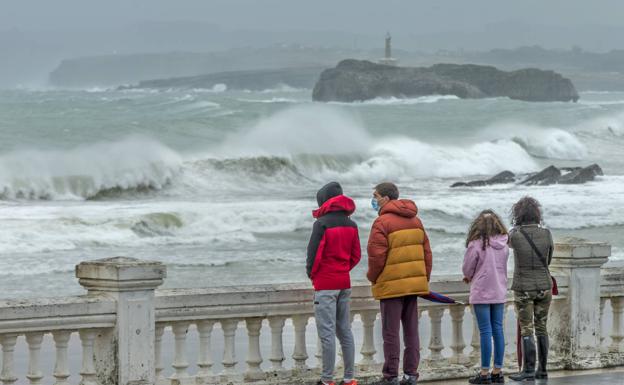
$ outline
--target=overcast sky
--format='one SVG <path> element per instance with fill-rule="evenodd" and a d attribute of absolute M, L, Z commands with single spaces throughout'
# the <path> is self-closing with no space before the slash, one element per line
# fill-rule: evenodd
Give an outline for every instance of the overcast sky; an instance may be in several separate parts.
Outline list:
<path fill-rule="evenodd" d="M 593 24 L 620 26 L 624 12 L 624 2 L 617 0 L 532 0 L 512 1 L 490 0 L 434 0 L 430 1 L 402 0 L 246 0 L 109 0 L 105 1 L 73 0 L 2 0 L 0 16 L 0 26 L 35 29 L 78 27 L 83 28 L 122 26 L 143 21 L 191 20 L 208 22 L 237 29 L 334 29 L 355 32 L 366 32 L 376 28 L 391 29 L 401 33 L 409 32 L 444 31 L 477 28 L 485 24 L 511 20 L 517 20 L 532 23 L 566 26 L 573 26 Z"/>
<path fill-rule="evenodd" d="M 398 49 L 434 52 L 438 50 L 488 50 L 494 48 L 514 48 L 527 45 L 541 45 L 547 48 L 569 48 L 576 44 L 586 50 L 603 52 L 613 49 L 624 49 L 624 21 L 624 1 L 614 0 L 354 0 L 0 0 L 0 84 L 18 83 L 36 76 L 42 79 L 63 59 L 81 56 L 131 53 L 184 51 L 205 52 L 242 47 L 264 47 L 276 44 L 300 43 L 307 45 L 366 49 L 381 48 L 386 31 L 392 32 L 394 47 Z"/>

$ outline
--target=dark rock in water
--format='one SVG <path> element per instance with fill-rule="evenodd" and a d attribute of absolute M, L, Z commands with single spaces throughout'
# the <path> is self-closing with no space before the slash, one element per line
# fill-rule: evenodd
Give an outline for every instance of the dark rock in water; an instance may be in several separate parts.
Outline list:
<path fill-rule="evenodd" d="M 509 171 L 504 171 L 498 174 L 497 174 L 491 178 L 486 180 L 486 184 L 496 184 L 511 183 L 515 181 L 515 175 L 513 172 Z"/>
<path fill-rule="evenodd" d="M 519 183 L 525 185 L 549 185 L 558 183 L 559 179 L 561 176 L 561 171 L 557 168 L 552 165 L 537 173 L 530 176 L 524 180 Z"/>
<path fill-rule="evenodd" d="M 563 172 L 569 173 L 570 172 L 581 170 L 584 167 L 562 167 L 559 169 Z"/>
<path fill-rule="evenodd" d="M 585 168 L 577 167 L 558 168 L 552 165 L 537 173 L 530 174 L 518 184 L 525 185 L 550 185 L 559 183 L 564 184 L 580 184 L 595 180 L 595 177 L 604 175 L 600 166 L 595 163 Z M 474 187 L 507 183 L 514 183 L 516 180 L 516 175 L 509 171 L 504 171 L 486 180 L 478 180 L 466 182 L 457 182 L 450 186 L 451 188 L 460 187 Z M 567 172 L 566 174 L 562 174 L 562 171 Z"/>
<path fill-rule="evenodd" d="M 602 170 L 599 165 L 593 164 L 587 167 L 571 171 L 570 173 L 564 175 L 559 179 L 559 183 L 564 184 L 580 184 L 588 182 L 594 180 L 596 176 L 600 176 L 604 175 Z"/>
<path fill-rule="evenodd" d="M 474 187 L 490 185 L 497 184 L 511 183 L 515 182 L 515 174 L 510 171 L 504 171 L 488 179 L 484 180 L 479 180 L 467 182 L 457 182 L 450 186 L 453 188 L 456 187 Z"/>
<path fill-rule="evenodd" d="M 341 61 L 335 68 L 323 71 L 313 90 L 313 101 L 336 101 L 349 102 L 373 99 L 379 97 L 415 97 L 435 94 L 442 95 L 453 95 L 463 98 L 508 97 L 514 99 L 529 101 L 577 101 L 579 96 L 571 81 L 552 71 L 545 71 L 537 69 L 525 69 L 509 72 L 502 71 L 490 66 L 472 65 L 438 64 L 431 67 L 399 67 L 377 64 L 367 61 L 350 59 Z"/>

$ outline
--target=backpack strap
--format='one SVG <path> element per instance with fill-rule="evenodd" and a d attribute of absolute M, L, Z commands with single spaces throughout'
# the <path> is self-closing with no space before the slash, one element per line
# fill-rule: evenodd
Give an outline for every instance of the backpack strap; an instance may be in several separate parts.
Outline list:
<path fill-rule="evenodd" d="M 549 272 L 549 268 L 547 262 L 544 257 L 542 253 L 539 250 L 529 235 L 521 228 L 523 227 L 519 227 L 519 231 L 524 237 L 527 241 L 533 250 L 537 255 L 544 266 Z"/>

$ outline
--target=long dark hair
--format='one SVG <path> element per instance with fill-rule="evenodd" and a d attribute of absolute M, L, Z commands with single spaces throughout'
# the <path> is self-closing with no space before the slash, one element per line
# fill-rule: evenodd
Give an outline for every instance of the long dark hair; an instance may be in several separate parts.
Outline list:
<path fill-rule="evenodd" d="M 519 226 L 531 224 L 540 224 L 542 221 L 542 212 L 540 203 L 535 199 L 529 196 L 525 196 L 513 205 L 511 210 L 512 218 L 512 226 Z"/>
<path fill-rule="evenodd" d="M 485 250 L 487 246 L 489 246 L 489 238 L 496 235 L 507 235 L 508 232 L 500 217 L 492 210 L 488 209 L 481 212 L 473 221 L 470 225 L 466 241 L 466 248 L 470 242 L 474 240 L 481 239 L 482 241 L 482 249 Z"/>

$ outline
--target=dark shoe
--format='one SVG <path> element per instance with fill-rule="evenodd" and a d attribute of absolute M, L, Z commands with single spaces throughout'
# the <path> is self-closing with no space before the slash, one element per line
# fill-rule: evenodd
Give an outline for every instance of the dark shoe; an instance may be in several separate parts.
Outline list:
<path fill-rule="evenodd" d="M 325 383 L 321 380 L 319 380 L 316 385 L 325 385 Z M 335 385 L 335 383 L 336 382 L 332 381 L 327 384 L 331 385 Z"/>
<path fill-rule="evenodd" d="M 492 373 L 490 377 L 491 379 L 491 383 L 494 384 L 498 383 L 499 384 L 505 383 L 504 376 L 502 372 L 496 374 Z"/>
<path fill-rule="evenodd" d="M 492 384 L 491 379 L 489 374 L 484 376 L 479 373 L 477 373 L 475 377 L 468 380 L 469 383 L 472 384 Z"/>
<path fill-rule="evenodd" d="M 523 352 L 522 359 L 523 357 L 522 371 L 516 374 L 509 375 L 509 378 L 515 381 L 523 381 L 527 380 L 531 381 L 535 379 L 536 348 L 535 343 L 533 336 L 529 336 L 525 337 L 522 337 L 522 346 Z"/>
<path fill-rule="evenodd" d="M 395 377 L 390 379 L 384 378 L 374 384 L 376 385 L 400 385 L 400 383 L 398 377 Z"/>
<path fill-rule="evenodd" d="M 417 385 L 417 377 L 415 376 L 411 376 L 405 375 L 401 381 L 398 383 L 401 385 Z"/>
<path fill-rule="evenodd" d="M 535 379 L 548 379 L 547 366 L 549 346 L 549 340 L 548 336 L 537 336 L 538 368 L 535 374 Z"/>

